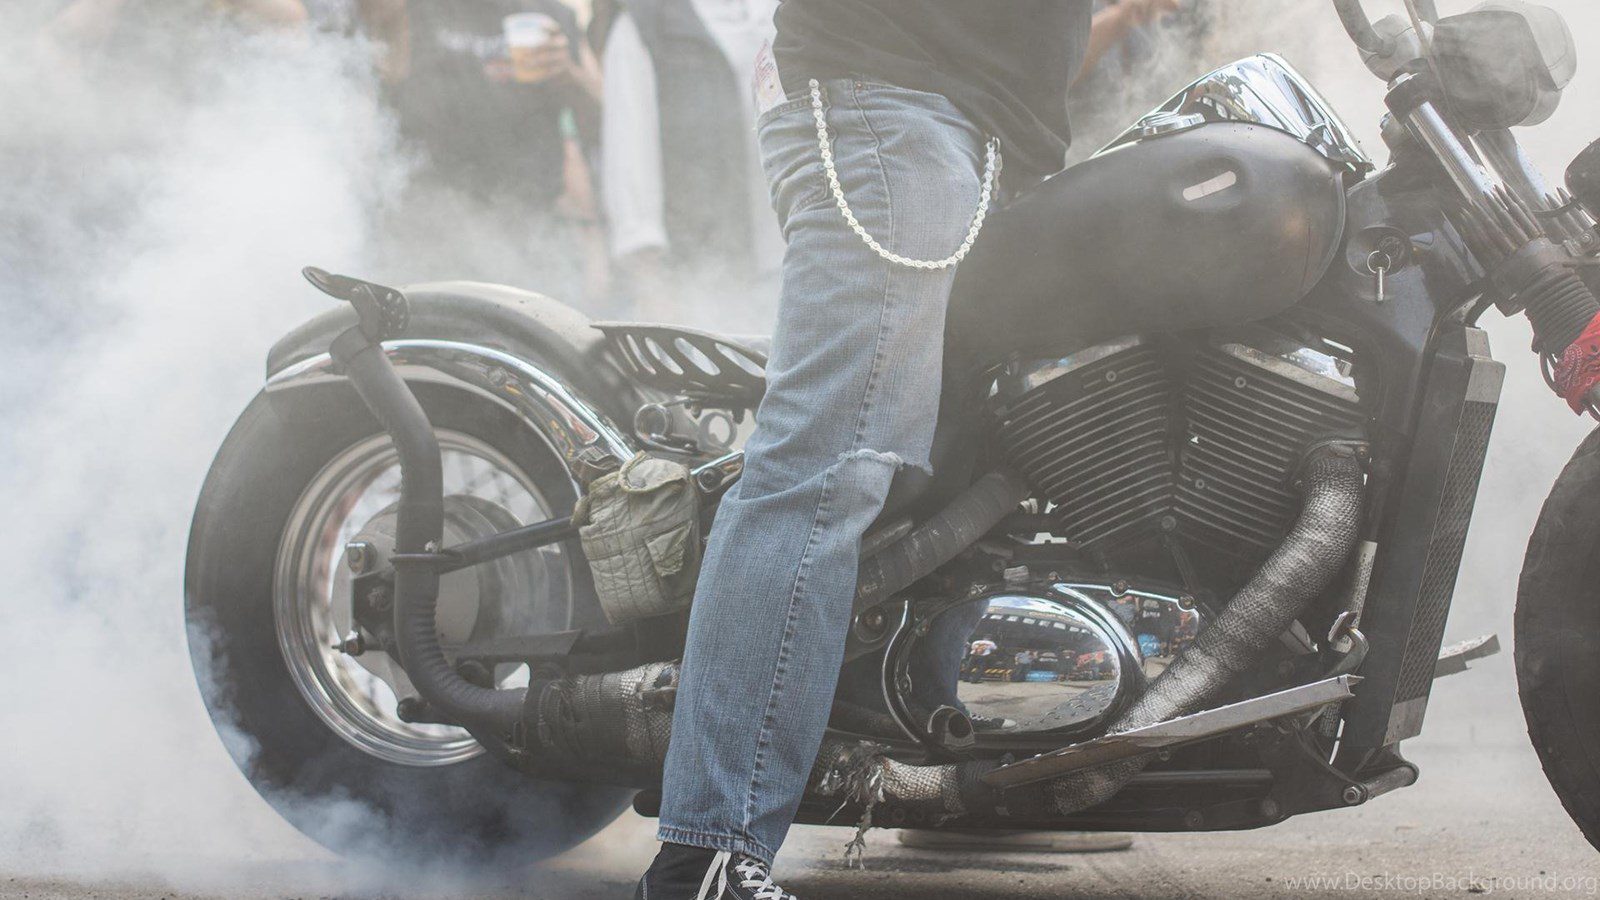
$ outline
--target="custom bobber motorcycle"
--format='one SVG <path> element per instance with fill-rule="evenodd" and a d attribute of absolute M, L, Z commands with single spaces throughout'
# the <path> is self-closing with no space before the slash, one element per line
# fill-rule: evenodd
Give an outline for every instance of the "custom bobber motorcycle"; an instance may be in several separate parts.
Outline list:
<path fill-rule="evenodd" d="M 1427 0 L 1373 24 L 1355 0 L 1332 5 L 1387 94 L 1388 166 L 1377 168 L 1324 100 L 1281 58 L 1258 55 L 1202 77 L 1089 160 L 1054 177 L 994 215 L 956 279 L 934 476 L 908 475 L 865 540 L 841 687 L 800 821 L 970 830 L 1216 830 L 1261 827 L 1310 811 L 1359 805 L 1418 778 L 1400 747 L 1421 730 L 1432 680 L 1495 648 L 1491 639 L 1440 648 L 1504 372 L 1475 322 L 1492 308 L 1531 319 L 1536 363 L 1575 411 L 1595 413 L 1600 385 L 1600 148 L 1585 152 L 1555 189 L 1528 163 L 1510 129 L 1544 121 L 1575 71 L 1567 26 L 1548 8 L 1502 0 L 1444 19 Z M 270 351 L 266 384 L 230 433 L 206 482 L 193 525 L 185 587 L 193 658 L 214 717 L 252 783 L 303 832 L 345 850 L 527 860 L 579 843 L 631 805 L 655 810 L 699 548 L 722 494 L 740 475 L 739 433 L 763 394 L 761 341 L 648 323 L 596 323 L 537 293 L 464 282 L 393 288 L 310 269 L 312 283 L 347 304 L 300 326 Z M 1600 843 L 1600 503 L 1600 438 L 1588 439 L 1554 487 L 1529 547 L 1517 612 L 1516 663 L 1530 732 L 1556 791 L 1590 839 Z"/>

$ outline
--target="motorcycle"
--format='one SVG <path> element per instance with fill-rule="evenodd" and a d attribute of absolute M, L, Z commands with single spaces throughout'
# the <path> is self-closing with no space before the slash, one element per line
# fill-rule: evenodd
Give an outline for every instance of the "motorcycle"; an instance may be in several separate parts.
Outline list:
<path fill-rule="evenodd" d="M 1494 637 L 1440 648 L 1504 374 L 1476 321 L 1491 308 L 1529 316 L 1548 381 L 1579 412 L 1600 407 L 1600 141 L 1572 163 L 1565 190 L 1548 186 L 1509 130 L 1545 121 L 1574 72 L 1574 42 L 1558 14 L 1519 0 L 1501 0 L 1443 19 L 1429 0 L 1373 23 L 1356 0 L 1332 4 L 1369 68 L 1389 86 L 1382 136 L 1393 158 L 1380 170 L 1320 94 L 1282 58 L 1258 55 L 1203 76 L 1097 153 L 998 210 L 957 274 L 933 476 L 906 471 L 865 541 L 837 700 L 798 822 L 973 831 L 1194 831 L 1256 828 L 1318 810 L 1358 806 L 1418 779 L 1400 744 L 1420 732 L 1434 679 L 1498 648 Z M 651 323 L 597 323 L 538 293 L 462 281 L 394 289 L 309 268 L 312 284 L 346 304 L 289 332 L 268 353 L 266 382 L 221 446 L 193 518 L 185 585 L 192 658 L 212 717 L 247 778 L 295 827 L 343 852 L 526 861 L 577 845 L 631 806 L 655 814 L 699 545 L 742 461 L 737 440 L 763 393 L 763 341 Z M 1531 736 L 1557 793 L 1590 840 L 1600 846 L 1600 727 L 1582 690 L 1600 681 L 1600 605 L 1591 601 L 1600 536 L 1600 437 L 1589 438 L 1554 487 L 1530 543 L 1516 611 L 1516 665 Z"/>

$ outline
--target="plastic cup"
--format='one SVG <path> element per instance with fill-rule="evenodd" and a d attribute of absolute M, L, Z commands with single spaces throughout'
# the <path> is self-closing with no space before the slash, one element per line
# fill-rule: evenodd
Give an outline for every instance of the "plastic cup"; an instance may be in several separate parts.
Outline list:
<path fill-rule="evenodd" d="M 542 13 L 519 13 L 504 17 L 503 23 L 504 33 L 512 66 L 513 78 L 520 82 L 534 82 L 540 80 L 542 74 L 536 63 L 536 51 L 548 43 L 559 29 L 559 25 L 553 17 Z"/>

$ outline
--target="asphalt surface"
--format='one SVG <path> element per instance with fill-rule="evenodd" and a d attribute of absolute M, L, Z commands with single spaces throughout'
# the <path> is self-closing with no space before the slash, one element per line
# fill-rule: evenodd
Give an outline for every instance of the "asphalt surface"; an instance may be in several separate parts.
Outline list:
<path fill-rule="evenodd" d="M 1405 748 L 1424 773 L 1418 785 L 1354 809 L 1305 816 L 1262 831 L 1219 834 L 1139 835 L 1130 851 L 1094 854 L 961 852 L 904 848 L 893 831 L 872 834 L 865 871 L 846 869 L 841 860 L 849 829 L 798 828 L 778 863 L 783 883 L 804 898 L 858 898 L 862 900 L 965 900 L 1106 898 L 1258 898 L 1288 896 L 1459 897 L 1484 894 L 1509 897 L 1600 896 L 1600 857 L 1566 818 L 1523 738 L 1508 689 L 1509 665 L 1503 657 L 1440 683 L 1430 715 L 1436 726 Z M 485 881 L 455 874 L 413 873 L 396 880 L 341 863 L 289 831 L 248 860 L 182 860 L 180 848 L 162 868 L 183 874 L 108 881 L 0 876 L 0 896 L 44 900 L 194 898 L 518 898 L 522 900 L 609 900 L 631 896 L 631 882 L 652 852 L 651 823 L 629 814 L 595 840 L 541 868 Z"/>

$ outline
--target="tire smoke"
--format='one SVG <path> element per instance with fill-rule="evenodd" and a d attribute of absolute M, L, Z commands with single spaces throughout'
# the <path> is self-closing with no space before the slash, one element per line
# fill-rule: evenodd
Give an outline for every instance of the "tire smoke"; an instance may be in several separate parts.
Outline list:
<path fill-rule="evenodd" d="M 350 42 L 253 33 L 211 20 L 198 0 L 132 4 L 146 10 L 101 41 L 79 44 L 51 38 L 45 26 L 59 2 L 11 0 L 0 5 L 0 331 L 7 338 L 0 397 L 0 542 L 9 560 L 0 625 L 0 876 L 153 880 L 186 889 L 233 893 L 240 865 L 280 887 L 291 881 L 272 862 L 328 858 L 256 797 L 217 738 L 194 684 L 184 633 L 182 579 L 186 532 L 201 480 L 232 419 L 259 386 L 265 350 L 278 335 L 325 306 L 297 275 L 307 263 L 394 280 L 449 274 L 534 283 L 525 247 L 507 241 L 486 252 L 487 231 L 446 220 L 416 242 L 429 253 L 410 255 L 380 241 L 377 223 L 413 170 L 382 108 L 362 48 Z M 1497 629 L 1507 639 L 1522 549 L 1548 485 L 1590 425 L 1569 414 L 1539 380 L 1524 322 L 1491 317 L 1488 325 L 1509 377 L 1446 641 Z M 1381 162 L 1381 85 L 1362 68 L 1324 0 L 1238 0 L 1223 4 L 1203 48 L 1167 49 L 1119 118 L 1124 124 L 1208 67 L 1266 48 L 1285 55 L 1329 95 Z M 1572 22 L 1585 61 L 1555 120 L 1524 135 L 1536 160 L 1553 178 L 1600 129 L 1590 116 L 1600 104 L 1600 11 L 1585 0 L 1546 0 Z M 1440 686 L 1427 739 L 1522 742 L 1508 653 Z M 328 815 L 350 817 L 352 835 L 366 827 L 362 808 L 333 804 Z M 437 271 L 467 258 L 480 268 Z M 642 863 L 643 840 L 629 847 Z"/>

